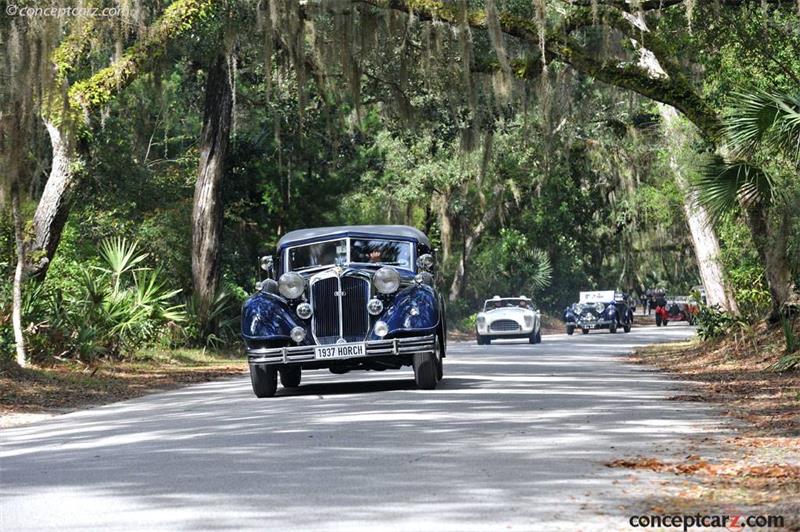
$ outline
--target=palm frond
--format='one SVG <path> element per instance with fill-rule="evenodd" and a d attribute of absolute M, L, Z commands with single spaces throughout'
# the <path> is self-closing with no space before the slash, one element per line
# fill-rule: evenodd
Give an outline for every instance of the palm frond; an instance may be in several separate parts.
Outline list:
<path fill-rule="evenodd" d="M 797 162 L 800 151 L 800 95 L 756 91 L 749 93 L 735 93 L 735 100 L 725 119 L 727 136 L 732 150 L 737 157 L 749 157 L 760 147 L 773 148 L 782 151 Z"/>
<path fill-rule="evenodd" d="M 742 161 L 728 162 L 720 158 L 716 158 L 703 168 L 699 177 L 693 181 L 693 185 L 698 194 L 698 200 L 707 210 L 712 224 L 717 225 L 723 216 L 733 211 L 739 207 L 748 208 L 757 204 L 769 205 L 774 202 L 779 193 L 772 177 L 761 168 Z"/>
<path fill-rule="evenodd" d="M 119 280 L 123 274 L 132 271 L 137 271 L 141 269 L 135 266 L 147 258 L 148 254 L 144 253 L 136 255 L 137 242 L 128 243 L 126 239 L 119 237 L 104 239 L 100 246 L 100 254 L 108 267 L 102 269 L 112 275 L 115 281 L 115 288 L 119 289 Z"/>

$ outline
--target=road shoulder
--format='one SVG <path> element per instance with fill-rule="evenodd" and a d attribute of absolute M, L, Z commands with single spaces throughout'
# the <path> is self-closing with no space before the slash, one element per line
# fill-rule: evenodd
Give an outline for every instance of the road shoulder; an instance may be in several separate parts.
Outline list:
<path fill-rule="evenodd" d="M 648 502 L 652 513 L 686 514 L 723 512 L 731 514 L 784 516 L 786 529 L 800 529 L 800 435 L 800 376 L 798 372 L 781 374 L 768 369 L 775 359 L 763 349 L 739 350 L 730 342 L 709 345 L 694 341 L 648 346 L 631 355 L 631 362 L 657 367 L 671 377 L 696 384 L 685 392 L 669 398 L 676 401 L 703 402 L 715 407 L 727 417 L 730 433 L 722 438 L 687 438 L 680 449 L 672 449 L 681 459 L 670 462 L 647 456 L 625 457 L 607 464 L 612 467 L 661 472 L 672 488 Z"/>
<path fill-rule="evenodd" d="M 0 368 L 0 429 L 35 422 L 73 411 L 129 399 L 194 383 L 210 381 L 223 377 L 242 374 L 247 368 L 243 358 L 226 353 L 216 353 L 199 350 L 180 350 L 176 351 L 154 351 L 142 354 L 130 360 L 116 361 L 98 361 L 88 366 L 71 361 L 46 367 L 17 368 L 13 366 Z"/>

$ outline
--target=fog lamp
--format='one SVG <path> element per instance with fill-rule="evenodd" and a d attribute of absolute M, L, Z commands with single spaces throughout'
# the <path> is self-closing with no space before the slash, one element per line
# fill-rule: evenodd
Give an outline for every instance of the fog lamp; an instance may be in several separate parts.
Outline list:
<path fill-rule="evenodd" d="M 299 344 L 304 340 L 306 336 L 306 332 L 304 328 L 297 326 L 292 329 L 290 333 L 291 337 L 294 342 Z"/>
<path fill-rule="evenodd" d="M 384 338 L 388 333 L 388 326 L 385 322 L 381 321 L 377 321 L 374 327 L 374 333 L 379 337 Z"/>

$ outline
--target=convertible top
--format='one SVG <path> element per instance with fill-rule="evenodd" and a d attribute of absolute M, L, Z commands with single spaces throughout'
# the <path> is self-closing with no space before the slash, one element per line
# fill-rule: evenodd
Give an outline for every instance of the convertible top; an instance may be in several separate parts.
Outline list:
<path fill-rule="evenodd" d="M 340 226 L 302 229 L 292 231 L 284 235 L 278 242 L 278 248 L 281 249 L 290 244 L 312 241 L 328 237 L 345 237 L 349 236 L 360 237 L 378 237 L 412 239 L 430 248 L 431 244 L 427 236 L 418 229 L 403 225 L 353 225 L 351 226 Z"/>

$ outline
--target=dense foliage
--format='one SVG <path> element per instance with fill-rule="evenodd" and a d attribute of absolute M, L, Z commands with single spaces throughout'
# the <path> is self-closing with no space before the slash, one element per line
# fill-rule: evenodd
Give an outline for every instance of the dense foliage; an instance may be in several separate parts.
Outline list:
<path fill-rule="evenodd" d="M 684 209 L 686 198 L 672 177 L 677 170 L 688 175 L 714 210 L 725 272 L 746 322 L 765 318 L 772 303 L 762 257 L 750 231 L 740 189 L 734 187 L 721 205 L 718 176 L 705 181 L 714 148 L 705 130 L 691 131 L 692 146 L 677 147 L 664 132 L 656 103 L 624 80 L 616 84 L 600 71 L 581 71 L 582 63 L 558 55 L 564 46 L 585 45 L 604 66 L 614 54 L 629 59 L 636 55 L 615 40 L 621 35 L 601 1 L 593 8 L 611 29 L 604 33 L 592 23 L 567 41 L 549 31 L 585 14 L 577 2 L 544 13 L 544 2 L 507 2 L 508 24 L 525 19 L 540 33 L 544 49 L 527 49 L 523 40 L 501 37 L 489 19 L 486 31 L 449 28 L 457 16 L 442 8 L 439 23 L 425 22 L 425 2 L 418 17 L 392 11 L 377 22 L 367 8 L 325 12 L 303 22 L 290 10 L 257 11 L 230 1 L 235 17 L 207 13 L 204 1 L 172 4 L 176 12 L 187 3 L 201 22 L 153 64 L 136 59 L 118 96 L 103 93 L 100 106 L 88 110 L 78 143 L 77 185 L 65 230 L 44 282 L 29 278 L 25 284 L 24 325 L 34 356 L 120 356 L 152 343 L 222 346 L 235 343 L 238 306 L 258 281 L 257 256 L 271 251 L 281 234 L 297 227 L 367 223 L 405 223 L 426 230 L 438 248 L 440 288 L 449 296 L 453 322 L 474 313 L 482 300 L 495 294 L 531 295 L 544 310 L 557 314 L 584 289 L 619 289 L 639 294 L 654 286 L 685 294 L 700 281 Z M 782 221 L 793 276 L 800 274 L 800 234 L 797 126 L 800 65 L 800 15 L 790 7 L 752 2 L 730 9 L 694 2 L 648 15 L 653 31 L 671 36 L 657 51 L 688 71 L 697 90 L 728 123 L 726 133 L 739 142 L 720 164 L 745 163 L 770 176 L 768 218 Z M 199 321 L 192 292 L 191 217 L 210 57 L 226 49 L 234 92 L 233 125 L 222 185 L 221 285 L 213 304 L 211 333 Z M 31 119 L 18 159 L 21 177 L 2 191 L 21 191 L 23 216 L 29 221 L 46 182 L 52 159 L 43 122 Z M 76 83 L 90 78 L 117 50 L 158 36 L 105 28 L 64 75 Z M 735 113 L 736 93 L 759 95 L 787 118 L 779 127 L 748 132 Z M 0 27 L 7 42 L 37 38 L 46 54 L 58 44 L 62 28 L 38 28 L 8 19 Z M 0 279 L 11 279 L 17 262 L 11 209 L 4 209 L 0 221 Z M 11 357 L 11 282 L 0 286 L 0 357 Z M 718 336 L 733 318 L 708 308 L 700 329 L 706 337 Z M 21 47 L 9 47 L 2 74 L 5 95 Z M 147 8 L 133 14 L 135 27 L 145 27 L 160 14 Z M 76 33 L 82 21 L 71 21 L 67 29 Z M 493 7 L 495 2 L 475 2 L 473 8 Z M 53 80 L 37 81 L 44 91 Z"/>

